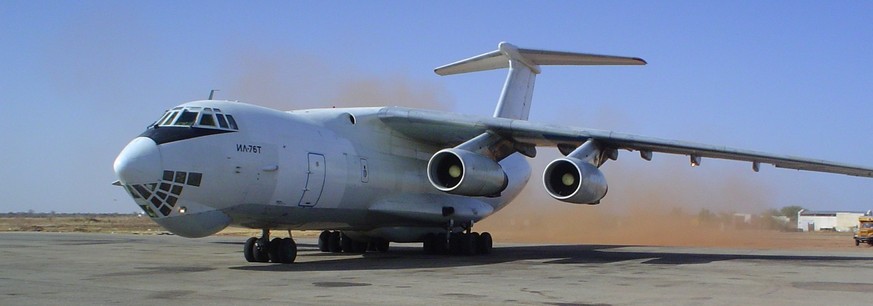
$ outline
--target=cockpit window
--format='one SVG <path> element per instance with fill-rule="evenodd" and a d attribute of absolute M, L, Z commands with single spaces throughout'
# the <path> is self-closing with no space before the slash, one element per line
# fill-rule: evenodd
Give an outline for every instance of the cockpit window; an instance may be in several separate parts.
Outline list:
<path fill-rule="evenodd" d="M 172 123 L 178 113 L 178 112 L 173 111 L 167 118 L 166 116 L 166 120 L 165 120 L 158 125 L 168 125 Z"/>
<path fill-rule="evenodd" d="M 160 119 L 154 123 L 154 127 L 176 126 L 177 127 L 191 127 L 211 129 L 238 130 L 237 123 L 231 115 L 222 113 L 220 109 L 216 108 L 184 106 L 180 106 L 172 109 L 164 113 Z"/>
<path fill-rule="evenodd" d="M 216 114 L 219 126 L 222 128 L 229 128 L 228 125 L 227 120 L 226 120 L 224 115 L 220 114 Z"/>
<path fill-rule="evenodd" d="M 152 124 L 153 126 L 156 125 L 162 124 L 165 120 L 170 114 L 169 110 L 168 112 L 167 110 L 160 119 L 156 121 Z"/>
<path fill-rule="evenodd" d="M 190 126 L 194 124 L 198 114 L 198 112 L 192 112 L 187 110 L 183 110 L 176 122 L 172 125 L 181 126 Z"/>
<path fill-rule="evenodd" d="M 203 113 L 200 120 L 199 125 L 202 126 L 209 126 L 213 127 L 216 126 L 215 121 L 215 120 L 212 114 L 207 113 Z"/>
<path fill-rule="evenodd" d="M 233 117 L 234 116 L 229 115 L 226 115 L 228 121 L 231 129 L 238 130 L 238 127 L 236 122 Z"/>

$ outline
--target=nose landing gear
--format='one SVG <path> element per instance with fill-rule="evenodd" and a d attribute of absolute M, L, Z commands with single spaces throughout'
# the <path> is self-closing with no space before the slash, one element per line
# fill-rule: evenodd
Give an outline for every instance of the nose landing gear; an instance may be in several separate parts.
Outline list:
<path fill-rule="evenodd" d="M 252 237 L 247 240 L 244 245 L 244 257 L 249 262 L 269 262 L 287 264 L 293 263 L 297 255 L 297 246 L 292 238 L 275 238 L 270 242 L 269 229 L 263 229 L 261 238 Z"/>

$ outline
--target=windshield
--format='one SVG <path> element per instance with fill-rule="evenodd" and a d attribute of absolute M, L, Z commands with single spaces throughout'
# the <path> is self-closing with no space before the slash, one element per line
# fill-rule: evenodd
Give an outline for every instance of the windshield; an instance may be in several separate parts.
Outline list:
<path fill-rule="evenodd" d="M 199 112 L 193 112 L 185 110 L 183 110 L 178 119 L 173 125 L 178 126 L 189 126 L 193 125 L 197 117 L 198 113 Z"/>
<path fill-rule="evenodd" d="M 873 229 L 873 222 L 863 222 L 860 224 L 860 228 L 864 228 Z"/>
<path fill-rule="evenodd" d="M 171 110 L 166 111 L 151 127 L 189 127 L 224 130 L 239 130 L 237 123 L 231 115 L 223 113 L 221 109 L 217 108 L 201 107 L 185 106 L 187 107 L 176 107 Z"/>

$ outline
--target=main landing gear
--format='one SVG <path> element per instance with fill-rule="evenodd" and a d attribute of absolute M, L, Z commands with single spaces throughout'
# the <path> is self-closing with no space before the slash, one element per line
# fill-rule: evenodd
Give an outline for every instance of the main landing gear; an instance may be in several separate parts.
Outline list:
<path fill-rule="evenodd" d="M 487 232 L 480 233 L 466 231 L 468 232 L 454 233 L 449 232 L 437 234 L 431 233 L 424 235 L 423 249 L 426 254 L 441 254 L 464 255 L 468 255 L 487 254 L 491 253 L 493 242 L 491 234 Z"/>
<path fill-rule="evenodd" d="M 441 254 L 466 255 L 489 254 L 492 250 L 493 242 L 491 234 L 487 232 L 480 233 L 472 232 L 473 222 L 471 222 L 461 225 L 462 231 L 457 233 L 453 232 L 456 224 L 451 219 L 446 228 L 446 231 L 442 233 L 428 233 L 423 238 L 423 249 L 426 254 Z"/>
<path fill-rule="evenodd" d="M 292 238 L 275 238 L 270 242 L 269 229 L 264 229 L 260 238 L 252 237 L 247 240 L 244 245 L 244 257 L 249 262 L 269 262 L 287 264 L 293 263 L 297 255 L 297 246 Z"/>
<path fill-rule="evenodd" d="M 389 242 L 384 240 L 378 239 L 367 241 L 359 241 L 354 239 L 339 231 L 324 231 L 319 235 L 318 244 L 319 250 L 323 252 L 338 253 L 350 253 L 361 254 L 370 251 L 377 251 L 381 253 L 387 252 L 389 248 Z"/>

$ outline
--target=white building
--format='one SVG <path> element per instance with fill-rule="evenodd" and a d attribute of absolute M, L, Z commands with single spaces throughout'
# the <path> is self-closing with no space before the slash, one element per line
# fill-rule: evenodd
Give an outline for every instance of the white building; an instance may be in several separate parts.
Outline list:
<path fill-rule="evenodd" d="M 866 214 L 863 212 L 848 212 L 826 211 L 818 211 L 800 210 L 798 213 L 797 229 L 804 231 L 809 231 L 832 230 L 840 232 L 849 232 L 854 230 L 859 224 L 858 218 Z"/>

